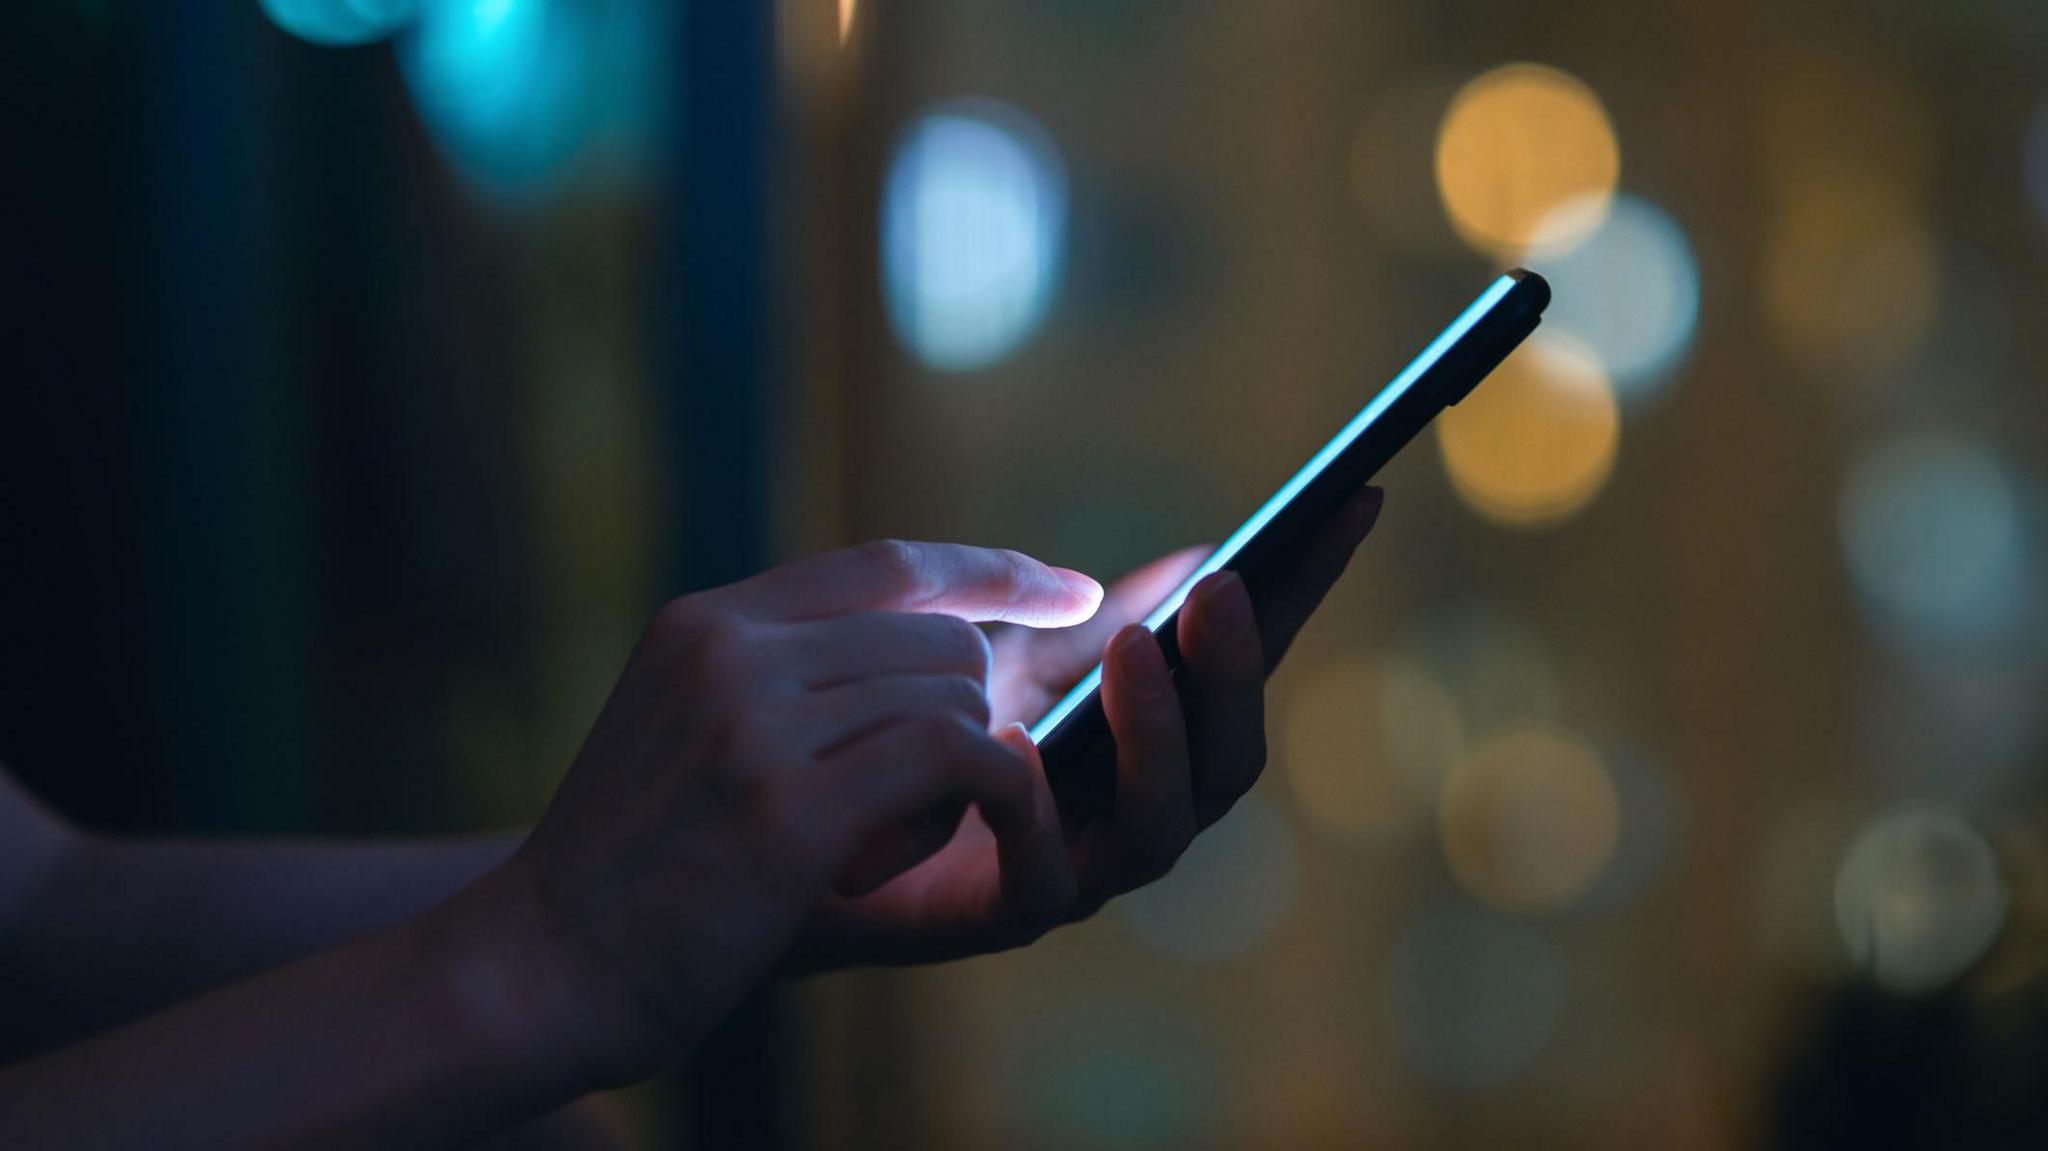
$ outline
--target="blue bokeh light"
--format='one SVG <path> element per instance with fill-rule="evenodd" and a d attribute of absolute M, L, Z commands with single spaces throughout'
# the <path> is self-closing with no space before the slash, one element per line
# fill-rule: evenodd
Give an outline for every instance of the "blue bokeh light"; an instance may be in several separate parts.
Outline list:
<path fill-rule="evenodd" d="M 1616 195 L 1602 224 L 1568 249 L 1551 253 L 1532 251 L 1526 257 L 1552 283 L 1553 299 L 1537 338 L 1550 331 L 1569 335 L 1598 355 L 1623 402 L 1648 398 L 1660 392 L 1691 345 L 1699 310 L 1700 284 L 1696 259 L 1681 227 L 1667 212 L 1637 195 Z"/>
<path fill-rule="evenodd" d="M 1880 446 L 1855 465 L 1841 497 L 1840 529 L 1849 571 L 1861 598 L 1888 636 L 1916 645 L 1985 642 L 2010 634 L 2022 620 L 2028 597 L 2026 522 L 2020 486 L 2003 462 L 1988 447 L 1957 436 L 1926 432 Z"/>
<path fill-rule="evenodd" d="M 983 367 L 1007 355 L 1039 326 L 1049 309 L 1063 258 L 1067 204 L 1064 170 L 1048 136 L 1023 114 L 993 101 L 953 101 L 930 112 L 913 125 L 897 149 L 886 177 L 880 225 L 885 304 L 897 338 L 926 364 L 948 371 Z"/>
<path fill-rule="evenodd" d="M 645 0 L 419 0 L 418 21 L 399 43 L 399 62 L 416 104 L 431 133 L 455 167 L 484 190 L 514 199 L 549 190 L 593 144 L 611 142 L 614 152 L 633 160 L 651 133 L 660 46 L 666 41 L 656 7 Z"/>
<path fill-rule="evenodd" d="M 417 11 L 421 0 L 260 0 L 263 10 L 277 26 L 294 36 L 312 43 L 331 46 L 351 46 L 375 41 L 396 33 Z"/>

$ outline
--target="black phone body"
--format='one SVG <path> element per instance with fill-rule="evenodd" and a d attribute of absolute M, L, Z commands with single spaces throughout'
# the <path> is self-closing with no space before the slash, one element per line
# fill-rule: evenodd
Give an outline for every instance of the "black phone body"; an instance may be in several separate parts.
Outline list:
<path fill-rule="evenodd" d="M 1262 587 L 1286 571 L 1331 514 L 1360 489 L 1444 408 L 1460 401 L 1536 328 L 1551 292 L 1543 278 L 1520 268 L 1504 273 L 1149 614 L 1144 622 L 1161 643 L 1169 667 L 1179 676 L 1177 616 L 1183 602 L 1198 580 L 1219 569 L 1238 571 L 1257 610 Z M 1099 664 L 1030 728 L 1065 823 L 1072 829 L 1112 810 L 1114 793 L 1113 743 L 1099 695 L 1103 668 Z"/>

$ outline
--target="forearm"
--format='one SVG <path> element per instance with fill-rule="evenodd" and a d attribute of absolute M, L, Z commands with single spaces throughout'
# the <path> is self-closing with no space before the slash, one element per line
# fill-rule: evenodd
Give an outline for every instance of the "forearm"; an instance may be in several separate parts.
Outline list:
<path fill-rule="evenodd" d="M 0 954 L 0 967 L 11 986 L 12 1017 L 0 1038 L 0 1056 L 46 1048 L 146 1013 L 184 997 L 393 926 L 441 902 L 504 860 L 519 843 L 519 834 L 381 843 L 188 843 L 73 836 L 20 907 Z"/>
<path fill-rule="evenodd" d="M 574 1008 L 536 941 L 515 938 L 493 918 L 453 907 L 205 995 L 62 1051 L 0 1070 L 0 1146 L 180 1147 L 441 1145 L 482 1134 L 560 1105 L 597 1084 L 592 1055 L 563 1037 L 577 1033 Z"/>

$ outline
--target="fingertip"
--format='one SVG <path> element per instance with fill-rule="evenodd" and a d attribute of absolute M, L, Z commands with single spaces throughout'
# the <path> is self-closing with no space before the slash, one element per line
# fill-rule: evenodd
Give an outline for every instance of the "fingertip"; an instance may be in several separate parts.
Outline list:
<path fill-rule="evenodd" d="M 1084 573 L 1072 569 L 1054 566 L 1050 569 L 1072 597 L 1080 614 L 1074 622 L 1080 622 L 1094 615 L 1103 602 L 1105 591 L 1100 583 Z"/>
<path fill-rule="evenodd" d="M 1142 623 L 1132 623 L 1120 628 L 1108 645 L 1105 658 L 1140 699 L 1151 699 L 1167 694 L 1171 688 L 1170 674 L 1157 640 Z"/>
<path fill-rule="evenodd" d="M 1264 653 L 1257 617 L 1241 576 L 1229 570 L 1211 576 L 1195 589 L 1193 610 L 1182 634 L 1183 647 L 1195 664 L 1202 665 L 1204 677 L 1230 680 L 1264 678 Z"/>
<path fill-rule="evenodd" d="M 993 737 L 998 742 L 1035 767 L 1042 766 L 1037 747 L 1032 741 L 1024 724 L 1020 722 L 1013 722 L 996 730 Z"/>
<path fill-rule="evenodd" d="M 1210 575 L 1196 590 L 1200 606 L 1200 614 L 1204 622 L 1227 634 L 1254 630 L 1256 624 L 1248 591 L 1241 576 L 1235 571 L 1223 570 Z"/>
<path fill-rule="evenodd" d="M 1022 723 L 1012 723 L 997 731 L 995 738 L 1021 758 L 1031 770 L 1033 799 L 1033 819 L 1035 827 L 1041 831 L 1060 826 L 1057 804 L 1045 775 L 1043 762 L 1037 747 Z"/>

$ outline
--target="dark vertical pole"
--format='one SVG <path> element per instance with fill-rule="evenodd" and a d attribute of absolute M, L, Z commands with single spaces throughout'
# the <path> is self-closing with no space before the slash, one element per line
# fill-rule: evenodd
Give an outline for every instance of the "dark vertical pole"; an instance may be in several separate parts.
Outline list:
<path fill-rule="evenodd" d="M 279 296 L 271 255 L 265 182 L 268 29 L 257 7 L 220 0 L 193 0 L 175 5 L 143 5 L 151 113 L 149 167 L 155 203 L 145 375 L 137 385 L 145 582 L 150 597 L 138 649 L 169 791 L 170 821 L 185 827 L 282 830 L 305 827 L 311 818 L 318 765 L 309 762 L 305 525 L 294 384 L 280 353 Z"/>
<path fill-rule="evenodd" d="M 678 514 L 674 588 L 700 588 L 730 582 L 759 568 L 768 558 L 774 500 L 770 451 L 778 402 L 770 214 L 779 126 L 775 94 L 773 5 L 760 3 L 692 3 L 680 22 L 680 151 L 671 222 L 676 247 L 669 265 L 669 405 Z M 785 1115 L 782 1003 L 772 988 L 752 997 L 700 1049 L 685 1073 L 686 1125 L 693 1147 L 736 1151 L 784 1147 L 791 1129 Z"/>

